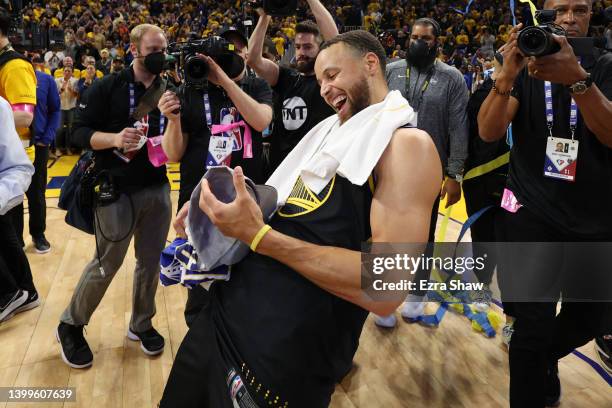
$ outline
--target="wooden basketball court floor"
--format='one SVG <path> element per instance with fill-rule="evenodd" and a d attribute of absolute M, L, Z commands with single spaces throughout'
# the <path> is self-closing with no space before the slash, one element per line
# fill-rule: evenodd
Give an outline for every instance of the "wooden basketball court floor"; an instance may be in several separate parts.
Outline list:
<path fill-rule="evenodd" d="M 187 290 L 179 286 L 158 289 L 156 298 L 157 314 L 154 319 L 154 325 L 166 339 L 166 349 L 162 355 L 152 358 L 145 356 L 137 343 L 129 341 L 125 336 L 130 316 L 133 271 L 135 262 L 132 248 L 86 329 L 85 335 L 94 354 L 94 366 L 84 370 L 71 369 L 61 359 L 55 333 L 59 317 L 69 300 L 84 266 L 94 254 L 95 248 L 93 237 L 67 226 L 63 220 L 65 212 L 57 209 L 57 199 L 48 197 L 47 237 L 53 246 L 50 253 L 41 256 L 34 252 L 26 232 L 27 252 L 41 299 L 41 307 L 20 314 L 0 325 L 0 387 L 76 387 L 76 403 L 0 403 L 0 407 L 124 407 L 128 408 L 155 407 L 160 398 L 175 355 L 187 329 L 183 317 Z M 422 407 L 508 407 L 507 393 L 508 381 L 507 354 L 499 336 L 490 339 L 473 330 L 465 317 L 448 312 L 437 329 L 400 321 L 394 330 L 381 330 L 375 326 L 371 314 L 365 324 L 353 370 L 336 388 L 331 408 Z M 579 350 L 584 359 L 573 353 L 560 361 L 560 374 L 563 390 L 562 407 L 612 407 L 612 387 L 588 362 L 595 359 L 592 342 Z M 458 221 L 450 220 L 447 239 L 452 240 L 457 236 L 460 225 Z M 465 219 L 464 210 L 458 209 L 458 219 Z M 173 203 L 176 207 L 177 193 L 172 192 Z M 435 311 L 435 304 L 429 304 L 427 308 Z M 49 196 L 57 195 L 50 189 Z"/>

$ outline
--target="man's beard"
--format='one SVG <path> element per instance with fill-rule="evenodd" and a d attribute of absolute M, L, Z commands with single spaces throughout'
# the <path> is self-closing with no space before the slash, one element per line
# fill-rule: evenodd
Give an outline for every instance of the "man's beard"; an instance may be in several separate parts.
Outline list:
<path fill-rule="evenodd" d="M 357 114 L 369 106 L 370 106 L 371 100 L 370 88 L 365 76 L 358 81 L 355 84 L 347 93 L 347 103 L 350 103 L 349 107 L 348 116 L 346 120 L 342 121 L 342 124 Z"/>
<path fill-rule="evenodd" d="M 314 70 L 315 63 L 316 59 L 312 58 L 308 58 L 305 60 L 297 62 L 296 67 L 297 71 L 298 71 L 303 74 L 305 74 L 313 72 Z"/>

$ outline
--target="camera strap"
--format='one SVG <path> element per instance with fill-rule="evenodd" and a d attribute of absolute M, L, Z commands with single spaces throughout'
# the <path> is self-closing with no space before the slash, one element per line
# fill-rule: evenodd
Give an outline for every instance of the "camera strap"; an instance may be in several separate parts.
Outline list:
<path fill-rule="evenodd" d="M 129 83 L 129 107 L 130 117 L 134 118 L 133 117 L 136 110 L 135 95 L 135 87 L 134 83 Z M 159 129 L 160 135 L 164 135 L 165 125 L 166 119 L 164 115 L 160 113 L 159 124 Z"/>
<path fill-rule="evenodd" d="M 552 94 L 552 84 L 548 81 L 544 82 L 545 91 L 545 95 L 546 115 L 547 125 L 549 132 L 549 136 L 552 137 L 552 131 L 554 123 L 554 114 Z M 571 133 L 571 137 L 572 141 L 574 140 L 578 117 L 578 110 L 577 105 L 573 97 L 571 99 L 569 124 Z"/>

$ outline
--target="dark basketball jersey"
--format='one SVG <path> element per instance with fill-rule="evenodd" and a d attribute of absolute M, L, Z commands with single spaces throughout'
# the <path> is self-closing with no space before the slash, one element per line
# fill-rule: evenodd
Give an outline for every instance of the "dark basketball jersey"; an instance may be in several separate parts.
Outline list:
<path fill-rule="evenodd" d="M 233 268 L 230 282 L 213 285 L 211 311 L 220 349 L 230 369 L 238 370 L 251 395 L 262 406 L 276 399 L 277 406 L 306 407 L 310 408 L 327 406 L 336 383 L 350 370 L 367 311 L 326 292 L 282 263 L 252 252 L 245 260 Z M 333 246 L 360 251 L 362 243 L 371 237 L 369 217 L 372 195 L 369 185 L 357 186 L 337 175 L 319 194 L 313 194 L 299 178 L 289 198 L 273 219 L 270 226 L 281 233 L 318 245 Z"/>

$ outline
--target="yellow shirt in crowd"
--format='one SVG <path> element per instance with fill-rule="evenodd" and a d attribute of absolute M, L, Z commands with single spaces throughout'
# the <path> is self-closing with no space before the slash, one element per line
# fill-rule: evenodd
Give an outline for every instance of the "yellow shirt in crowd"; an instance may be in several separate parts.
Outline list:
<path fill-rule="evenodd" d="M 54 74 L 54 78 L 61 78 L 64 76 L 63 72 L 63 68 L 59 68 L 55 70 Z M 73 78 L 79 79 L 81 75 L 81 71 L 78 69 L 74 68 L 73 71 Z"/>
<path fill-rule="evenodd" d="M 282 57 L 284 54 L 285 50 L 284 46 L 285 42 L 285 39 L 281 37 L 275 37 L 271 40 L 274 42 L 278 55 Z"/>
<path fill-rule="evenodd" d="M 469 18 L 464 21 L 464 25 L 470 33 L 472 32 L 475 25 L 476 25 L 476 21 L 473 19 Z"/>
<path fill-rule="evenodd" d="M 295 30 L 291 27 L 283 27 L 282 30 L 289 39 L 291 40 L 295 38 Z"/>
<path fill-rule="evenodd" d="M 467 35 L 465 34 L 461 34 L 456 36 L 456 41 L 458 45 L 468 45 L 469 43 L 469 39 Z"/>

